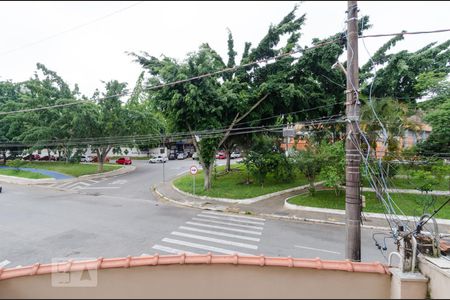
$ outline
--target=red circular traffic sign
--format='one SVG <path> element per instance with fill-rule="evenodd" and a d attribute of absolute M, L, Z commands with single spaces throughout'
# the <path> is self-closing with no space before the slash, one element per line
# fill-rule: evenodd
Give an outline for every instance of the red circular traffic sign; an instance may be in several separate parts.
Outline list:
<path fill-rule="evenodd" d="M 194 175 L 198 172 L 198 170 L 196 166 L 191 166 L 190 168 L 190 172 L 193 176 Z"/>

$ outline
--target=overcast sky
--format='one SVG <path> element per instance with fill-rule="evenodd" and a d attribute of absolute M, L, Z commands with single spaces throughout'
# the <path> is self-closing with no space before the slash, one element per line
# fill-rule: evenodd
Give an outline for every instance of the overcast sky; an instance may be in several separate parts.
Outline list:
<path fill-rule="evenodd" d="M 104 90 L 101 81 L 115 79 L 129 83 L 129 88 L 133 87 L 141 69 L 124 51 L 145 51 L 152 55 L 158 56 L 162 54 L 182 60 L 187 53 L 196 50 L 201 43 L 206 42 L 225 58 L 227 50 L 227 27 L 232 31 L 235 42 L 235 50 L 241 55 L 245 41 L 250 41 L 254 46 L 266 33 L 270 24 L 278 23 L 300 1 L 228 2 L 131 2 L 119 1 L 109 2 L 83 1 L 65 2 L 11 2 L 1 1 L 0 6 L 0 27 L 2 31 L 0 47 L 0 80 L 24 81 L 31 77 L 36 69 L 36 63 L 40 62 L 59 73 L 73 88 L 73 83 L 78 83 L 82 93 L 91 96 L 96 87 Z M 427 1 L 359 1 L 360 15 L 369 14 L 373 27 L 365 33 L 394 33 L 402 30 L 415 31 L 450 28 L 450 1 Z M 306 1 L 300 4 L 297 15 L 306 14 L 306 22 L 302 30 L 301 45 L 310 45 L 312 37 L 325 38 L 341 30 L 345 25 L 347 1 L 334 1 L 326 2 Z M 442 42 L 450 38 L 450 33 L 444 33 L 408 36 L 396 46 L 395 51 L 406 49 L 414 51 L 433 41 Z M 373 54 L 389 37 L 366 39 L 365 43 L 369 51 Z M 361 42 L 359 52 L 361 65 L 367 61 L 368 56 Z"/>

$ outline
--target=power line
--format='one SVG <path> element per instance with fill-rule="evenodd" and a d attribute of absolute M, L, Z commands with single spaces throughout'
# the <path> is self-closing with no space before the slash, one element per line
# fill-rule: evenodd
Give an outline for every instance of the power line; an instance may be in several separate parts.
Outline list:
<path fill-rule="evenodd" d="M 377 37 L 394 36 L 408 34 L 412 35 L 419 34 L 427 34 L 434 33 L 449 32 L 450 30 L 450 29 L 438 29 L 440 30 L 421 31 L 411 32 L 403 31 L 400 33 L 396 33 L 380 34 L 364 35 L 358 37 L 360 38 Z"/>
<path fill-rule="evenodd" d="M 6 55 L 22 49 L 31 46 L 35 45 L 40 43 L 54 38 L 64 34 L 92 24 L 116 14 L 122 12 L 140 4 L 145 1 L 140 1 L 138 2 L 133 4 L 126 7 L 120 9 L 108 14 L 83 24 L 78 25 L 66 30 L 57 33 L 36 41 L 25 44 L 16 48 L 5 51 L 0 53 L 0 55 Z"/>

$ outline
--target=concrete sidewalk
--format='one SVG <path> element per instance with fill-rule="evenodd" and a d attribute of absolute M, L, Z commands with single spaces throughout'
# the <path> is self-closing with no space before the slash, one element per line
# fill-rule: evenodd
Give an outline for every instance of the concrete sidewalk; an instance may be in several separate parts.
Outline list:
<path fill-rule="evenodd" d="M 337 225 L 345 225 L 345 216 L 342 212 L 338 213 L 325 209 L 303 210 L 293 210 L 285 207 L 285 200 L 290 197 L 306 192 L 307 189 L 288 192 L 263 200 L 250 204 L 227 203 L 216 201 L 210 199 L 204 200 L 196 197 L 183 194 L 174 189 L 171 182 L 166 182 L 154 186 L 152 190 L 159 198 L 177 205 L 200 209 L 215 210 L 234 213 L 258 215 L 278 219 L 294 220 L 317 223 L 325 223 Z M 368 228 L 389 229 L 389 226 L 385 218 L 371 216 L 374 214 L 363 215 L 363 227 Z M 450 233 L 450 226 L 446 219 L 444 224 L 439 224 L 439 230 L 443 233 Z M 414 229 L 414 224 L 410 222 L 410 227 Z"/>

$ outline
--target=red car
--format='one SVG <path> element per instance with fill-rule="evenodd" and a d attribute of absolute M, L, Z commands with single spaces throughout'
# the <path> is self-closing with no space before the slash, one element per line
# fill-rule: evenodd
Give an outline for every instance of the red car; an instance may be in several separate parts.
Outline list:
<path fill-rule="evenodd" d="M 44 156 L 39 158 L 38 160 L 41 161 L 56 161 L 56 157 L 52 155 L 50 156 Z"/>
<path fill-rule="evenodd" d="M 226 157 L 226 153 L 223 151 L 219 151 L 216 155 L 216 159 L 225 159 Z"/>
<path fill-rule="evenodd" d="M 115 161 L 117 162 L 115 163 L 125 165 L 130 165 L 132 164 L 132 160 L 128 157 L 121 157 Z"/>

